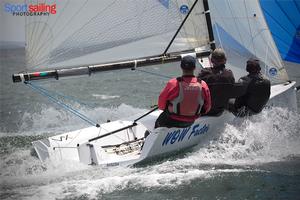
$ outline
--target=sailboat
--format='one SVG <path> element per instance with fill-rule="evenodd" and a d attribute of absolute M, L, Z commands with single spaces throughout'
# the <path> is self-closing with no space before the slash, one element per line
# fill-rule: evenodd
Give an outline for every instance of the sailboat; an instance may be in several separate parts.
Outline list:
<path fill-rule="evenodd" d="M 55 15 L 43 16 L 26 16 L 26 45 L 27 68 L 35 72 L 29 72 L 13 74 L 13 82 L 23 82 L 41 94 L 47 95 L 43 88 L 36 86 L 33 82 L 45 79 L 59 79 L 66 77 L 84 75 L 93 75 L 104 71 L 125 69 L 129 68 L 134 70 L 140 67 L 180 61 L 181 57 L 188 54 L 198 58 L 202 67 L 209 67 L 209 55 L 216 46 L 223 48 L 228 56 L 227 67 L 233 71 L 236 78 L 245 75 L 244 67 L 247 59 L 254 56 L 260 59 L 263 64 L 262 70 L 272 83 L 269 106 L 287 106 L 291 109 L 297 110 L 295 82 L 289 80 L 281 59 L 264 18 L 259 1 L 225 0 L 181 0 L 97 1 L 87 0 L 85 1 L 54 1 L 52 5 L 56 10 Z M 94 124 L 90 127 L 53 136 L 33 142 L 33 146 L 40 160 L 53 162 L 70 160 L 90 165 L 116 166 L 121 165 L 134 165 L 161 156 L 180 151 L 201 144 L 207 144 L 210 140 L 212 135 L 217 132 L 222 125 L 235 119 L 234 115 L 227 111 L 219 116 L 203 116 L 196 120 L 191 126 L 184 128 L 171 128 L 161 127 L 154 130 L 154 123 L 161 112 L 155 108 L 135 119 L 118 120 L 101 124 Z M 85 118 L 75 111 L 71 110 L 80 117 Z M 36 1 L 28 1 L 32 3 L 36 5 Z"/>

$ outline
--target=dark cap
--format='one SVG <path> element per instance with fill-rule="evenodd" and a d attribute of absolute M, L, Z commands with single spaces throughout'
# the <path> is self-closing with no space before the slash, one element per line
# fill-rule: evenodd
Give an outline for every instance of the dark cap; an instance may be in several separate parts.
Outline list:
<path fill-rule="evenodd" d="M 192 56 L 184 56 L 181 61 L 181 68 L 187 70 L 191 70 L 195 69 L 196 61 L 196 59 Z"/>
<path fill-rule="evenodd" d="M 259 73 L 261 69 L 259 62 L 259 60 L 255 58 L 251 58 L 247 61 L 246 70 L 247 72 L 252 73 Z"/>
<path fill-rule="evenodd" d="M 218 48 L 214 50 L 211 55 L 211 58 L 218 61 L 226 59 L 225 53 L 223 49 L 219 48 Z"/>

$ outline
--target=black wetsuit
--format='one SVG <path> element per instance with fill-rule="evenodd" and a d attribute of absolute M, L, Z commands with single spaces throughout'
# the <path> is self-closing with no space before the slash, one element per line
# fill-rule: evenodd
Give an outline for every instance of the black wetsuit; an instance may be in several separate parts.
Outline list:
<path fill-rule="evenodd" d="M 214 116 L 222 114 L 222 113 L 227 106 L 229 98 L 240 96 L 240 94 L 233 94 L 233 89 L 235 81 L 234 75 L 233 74 L 231 70 L 225 68 L 225 65 L 219 65 L 221 66 L 202 69 L 198 76 L 198 77 L 206 82 L 210 90 L 211 95 L 211 99 L 212 105 L 211 110 L 206 114 L 208 115 L 212 115 Z"/>
<path fill-rule="evenodd" d="M 268 101 L 270 96 L 270 91 L 271 85 L 269 80 L 265 78 L 262 74 L 250 74 L 241 78 L 240 77 L 239 83 L 240 83 L 246 87 L 247 87 L 246 92 L 245 94 L 237 98 L 236 99 L 234 104 L 233 107 L 231 106 L 231 111 L 238 116 L 252 115 L 255 114 L 260 113 Z"/>

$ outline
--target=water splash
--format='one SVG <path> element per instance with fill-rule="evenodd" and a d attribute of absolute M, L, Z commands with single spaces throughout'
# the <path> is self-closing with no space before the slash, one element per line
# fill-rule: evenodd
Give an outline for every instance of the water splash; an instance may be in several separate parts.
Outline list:
<path fill-rule="evenodd" d="M 25 112 L 21 120 L 21 123 L 19 127 L 19 131 L 14 133 L 10 133 L 0 132 L 0 137 L 10 136 L 25 135 L 44 135 L 48 136 L 50 135 L 54 135 L 68 131 L 76 130 L 84 128 L 90 126 L 90 125 L 86 123 L 77 117 L 63 110 L 54 108 L 55 107 L 49 107 L 45 105 L 38 105 L 38 112 Z M 148 111 L 146 109 L 136 108 L 125 104 L 121 104 L 116 107 L 107 108 L 101 107 L 91 108 L 83 106 L 77 106 L 77 110 L 87 116 L 94 121 L 98 122 L 100 124 L 105 122 L 108 120 L 114 121 L 113 120 L 123 119 L 134 116 L 138 116 Z"/>
<path fill-rule="evenodd" d="M 91 95 L 97 99 L 105 100 L 110 99 L 120 98 L 120 96 L 118 95 L 112 95 L 98 94 L 93 94 Z"/>
<path fill-rule="evenodd" d="M 227 125 L 219 137 L 204 146 L 197 147 L 191 152 L 186 153 L 180 157 L 168 159 L 151 165 L 135 168 L 127 168 L 121 167 L 113 168 L 93 167 L 70 162 L 68 163 L 41 163 L 37 158 L 30 156 L 30 152 L 28 148 L 16 148 L 8 154 L 1 155 L 1 165 L 0 173 L 2 185 L 5 185 L 4 194 L 14 194 L 18 197 L 33 199 L 41 199 L 45 198 L 49 199 L 82 197 L 83 198 L 101 198 L 102 195 L 125 190 L 147 191 L 153 189 L 171 189 L 183 185 L 189 185 L 194 179 L 201 180 L 212 179 L 228 173 L 240 173 L 258 170 L 255 166 L 258 164 L 278 161 L 282 161 L 293 156 L 300 157 L 299 115 L 282 108 L 273 108 L 268 110 L 264 110 L 261 114 L 245 119 L 241 119 Z M 127 105 L 123 105 L 114 109 L 97 108 L 89 114 L 104 120 L 99 117 L 98 113 L 109 115 L 112 119 L 125 118 L 131 115 L 143 113 L 144 109 L 137 109 Z M 51 119 L 41 115 L 38 117 L 34 117 L 35 123 L 43 123 Z M 66 119 L 70 124 L 73 119 Z M 38 128 L 35 125 L 31 128 Z"/>
<path fill-rule="evenodd" d="M 237 119 L 234 123 L 226 125 L 224 131 L 218 139 L 212 141 L 203 148 L 199 149 L 195 152 L 191 153 L 184 162 L 188 162 L 189 164 L 196 163 L 219 164 L 242 165 L 250 165 L 260 163 L 279 161 L 287 158 L 291 156 L 300 156 L 300 139 L 299 134 L 300 126 L 298 122 L 300 118 L 299 114 L 294 113 L 282 108 L 273 108 L 264 111 L 258 115 L 253 116 L 246 119 Z"/>

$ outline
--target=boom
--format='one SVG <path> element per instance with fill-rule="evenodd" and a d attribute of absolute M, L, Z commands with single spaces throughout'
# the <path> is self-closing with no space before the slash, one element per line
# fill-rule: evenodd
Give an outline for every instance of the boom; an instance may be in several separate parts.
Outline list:
<path fill-rule="evenodd" d="M 76 76 L 81 75 L 86 75 L 84 74 L 90 75 L 94 73 L 113 70 L 117 70 L 129 68 L 134 69 L 138 67 L 142 67 L 152 65 L 162 64 L 167 63 L 179 61 L 181 60 L 181 53 L 195 53 L 197 58 L 206 57 L 210 55 L 210 51 L 194 52 L 196 51 L 187 51 L 185 52 L 179 52 L 170 54 L 148 57 L 140 58 L 132 60 L 128 60 L 112 63 L 107 63 L 94 65 L 84 66 L 79 66 L 72 68 L 48 70 L 48 71 L 22 73 L 14 74 L 12 76 L 13 82 L 20 82 L 37 80 L 53 78 L 58 79 L 62 77 Z"/>

